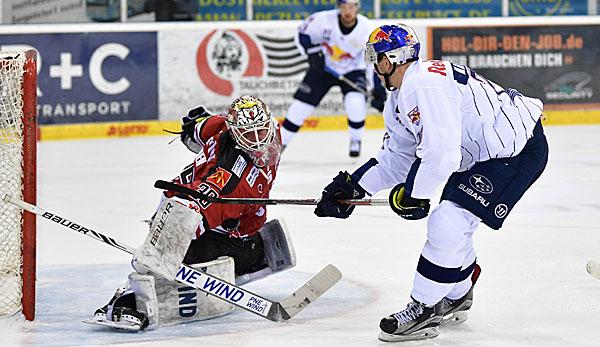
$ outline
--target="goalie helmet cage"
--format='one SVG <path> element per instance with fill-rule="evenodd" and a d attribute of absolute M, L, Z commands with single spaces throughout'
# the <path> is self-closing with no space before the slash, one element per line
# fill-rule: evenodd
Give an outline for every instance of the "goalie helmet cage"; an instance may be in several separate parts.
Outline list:
<path fill-rule="evenodd" d="M 37 87 L 36 54 L 34 50 L 18 52 L 0 52 L 0 195 L 8 193 L 22 196 L 23 200 L 32 204 L 36 202 L 36 143 L 37 139 L 36 98 Z M 33 320 L 35 315 L 36 223 L 35 215 L 24 212 L 12 205 L 0 203 L 0 317 L 17 314 L 20 310 L 27 320 Z"/>

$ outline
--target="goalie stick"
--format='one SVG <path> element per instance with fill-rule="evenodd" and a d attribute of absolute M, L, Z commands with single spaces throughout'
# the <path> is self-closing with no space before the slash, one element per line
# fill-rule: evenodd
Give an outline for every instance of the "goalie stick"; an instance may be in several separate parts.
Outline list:
<path fill-rule="evenodd" d="M 202 271 L 194 269 L 181 263 L 175 278 L 176 281 L 193 287 L 252 313 L 275 322 L 286 321 L 293 317 L 337 283 L 341 278 L 341 272 L 334 266 L 330 264 L 326 266 L 310 280 L 289 296 L 278 302 L 267 299 Z M 25 202 L 7 194 L 2 198 L 5 202 L 10 203 L 58 224 L 64 227 L 75 231 L 128 253 L 134 255 L 135 249 L 101 233 L 36 206 Z"/>
<path fill-rule="evenodd" d="M 595 278 L 600 280 L 600 263 L 597 262 L 593 260 L 591 260 L 587 262 L 586 267 L 587 272 Z"/>
<path fill-rule="evenodd" d="M 155 188 L 172 191 L 188 195 L 194 198 L 214 203 L 231 204 L 250 204 L 273 205 L 316 205 L 320 201 L 317 199 L 281 199 L 259 198 L 220 198 L 206 195 L 202 193 L 175 183 L 161 180 L 157 180 L 154 185 Z M 389 206 L 389 203 L 387 199 L 349 199 L 345 200 L 338 200 L 341 202 L 350 205 L 373 206 Z"/>

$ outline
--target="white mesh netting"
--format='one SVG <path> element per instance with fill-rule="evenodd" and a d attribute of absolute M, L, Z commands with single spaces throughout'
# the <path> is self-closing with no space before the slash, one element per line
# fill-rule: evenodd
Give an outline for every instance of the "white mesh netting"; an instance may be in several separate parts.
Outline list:
<path fill-rule="evenodd" d="M 23 111 L 22 84 L 24 69 L 25 57 L 23 53 L 0 53 L 0 198 L 9 193 L 22 200 L 23 122 L 22 124 Z M 0 316 L 14 314 L 21 309 L 22 282 L 21 277 L 22 260 L 21 227 L 21 212 L 17 207 L 0 201 Z"/>

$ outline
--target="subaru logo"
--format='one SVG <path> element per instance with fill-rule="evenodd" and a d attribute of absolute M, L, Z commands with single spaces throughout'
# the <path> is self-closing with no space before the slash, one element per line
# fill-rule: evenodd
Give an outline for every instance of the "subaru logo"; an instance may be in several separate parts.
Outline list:
<path fill-rule="evenodd" d="M 472 187 L 479 192 L 484 194 L 488 194 L 492 192 L 493 192 L 493 186 L 490 181 L 490 180 L 485 177 L 485 176 L 478 174 L 474 174 L 469 178 L 469 182 Z"/>

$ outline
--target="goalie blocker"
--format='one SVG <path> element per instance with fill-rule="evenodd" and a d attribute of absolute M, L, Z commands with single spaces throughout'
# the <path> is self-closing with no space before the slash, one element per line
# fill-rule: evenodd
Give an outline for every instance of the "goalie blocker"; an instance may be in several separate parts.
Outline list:
<path fill-rule="evenodd" d="M 138 272 L 131 273 L 125 287 L 118 290 L 108 304 L 96 311 L 93 318 L 83 322 L 127 330 L 141 330 L 148 326 L 151 328 L 214 318 L 230 313 L 235 308 L 231 304 L 210 296 L 197 289 L 166 279 L 171 277 L 171 267 L 163 264 L 176 263 L 184 254 L 186 248 L 176 244 L 188 241 L 187 234 L 183 232 L 180 223 L 182 219 L 169 216 L 186 215 L 185 208 L 172 199 L 165 199 L 160 206 L 145 243 L 135 255 L 133 265 Z M 271 220 L 258 231 L 264 245 L 264 268 L 254 272 L 235 276 L 233 258 L 226 256 L 210 261 L 191 266 L 229 282 L 238 284 L 251 282 L 290 268 L 296 265 L 295 253 L 285 223 L 278 220 Z M 236 289 L 220 283 L 213 282 L 205 284 L 220 288 L 209 288 L 213 290 L 227 292 Z M 155 251 L 166 249 L 177 250 L 172 253 Z M 163 263 L 159 260 L 165 256 L 170 260 Z M 156 237 L 158 228 L 161 234 Z M 151 259 L 154 254 L 157 259 Z"/>

